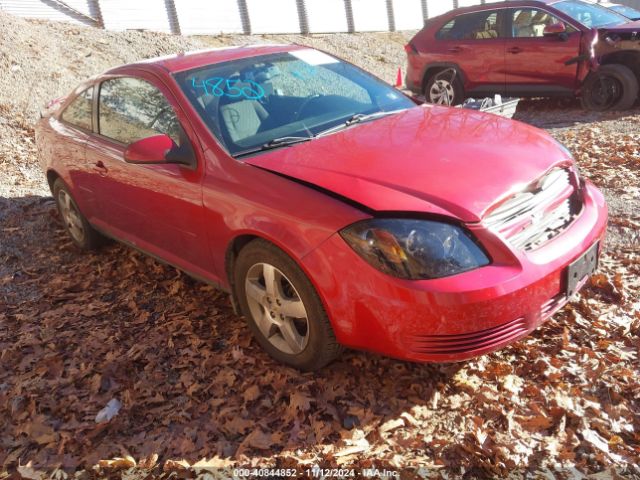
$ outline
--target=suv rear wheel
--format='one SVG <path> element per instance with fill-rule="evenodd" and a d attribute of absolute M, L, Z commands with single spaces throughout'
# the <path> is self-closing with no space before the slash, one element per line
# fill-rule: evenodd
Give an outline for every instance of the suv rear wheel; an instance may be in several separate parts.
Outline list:
<path fill-rule="evenodd" d="M 429 103 L 440 105 L 458 105 L 462 103 L 464 99 L 464 88 L 457 71 L 453 68 L 447 68 L 431 75 L 426 82 L 424 92 L 425 99 Z"/>
<path fill-rule="evenodd" d="M 584 83 L 582 91 L 582 104 L 585 109 L 594 111 L 617 110 L 626 110 L 632 107 L 637 99 L 639 89 L 638 80 L 631 69 L 623 65 L 617 64 L 601 65 L 598 70 L 589 74 Z"/>

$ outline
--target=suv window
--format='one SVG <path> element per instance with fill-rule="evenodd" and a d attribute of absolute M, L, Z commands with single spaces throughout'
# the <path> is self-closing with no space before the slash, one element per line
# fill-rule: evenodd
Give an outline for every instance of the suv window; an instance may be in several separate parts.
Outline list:
<path fill-rule="evenodd" d="M 61 118 L 68 123 L 86 130 L 92 131 L 92 117 L 93 107 L 92 109 L 93 97 L 93 87 L 89 87 L 77 96 L 66 108 L 62 113 Z"/>
<path fill-rule="evenodd" d="M 499 11 L 493 10 L 460 15 L 443 26 L 436 35 L 436 38 L 440 40 L 476 40 L 493 39 L 502 37 L 502 29 L 500 24 L 501 18 Z"/>
<path fill-rule="evenodd" d="M 515 38 L 534 38 L 543 37 L 544 28 L 548 25 L 556 23 L 563 23 L 558 18 L 543 10 L 528 8 L 523 9 L 516 9 L 512 10 L 512 36 Z M 568 34 L 576 30 L 571 25 L 566 25 Z"/>
<path fill-rule="evenodd" d="M 140 79 L 125 77 L 105 81 L 101 84 L 99 98 L 99 133 L 127 145 L 138 140 L 159 134 L 167 134 L 179 145 L 181 127 L 173 109 L 163 94 L 155 87 L 146 81 Z"/>

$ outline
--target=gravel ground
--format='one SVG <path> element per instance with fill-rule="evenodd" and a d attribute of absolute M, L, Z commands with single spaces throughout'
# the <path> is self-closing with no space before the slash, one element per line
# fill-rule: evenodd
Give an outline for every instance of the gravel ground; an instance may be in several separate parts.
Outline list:
<path fill-rule="evenodd" d="M 146 378 L 126 361 L 138 347 L 150 355 L 167 355 L 158 363 L 166 369 L 185 359 L 170 349 L 135 341 L 128 323 L 131 300 L 122 286 L 119 272 L 129 272 L 125 279 L 141 279 L 131 289 L 154 284 L 146 302 L 179 315 L 187 306 L 206 311 L 201 320 L 182 319 L 170 335 L 186 335 L 184 329 L 197 328 L 189 339 L 208 342 L 196 355 L 217 355 L 242 381 L 270 392 L 272 377 L 254 378 L 245 372 L 259 364 L 278 374 L 294 411 L 296 430 L 307 425 L 312 415 L 315 434 L 328 438 L 314 450 L 313 440 L 291 438 L 287 447 L 307 462 L 321 457 L 335 445 L 360 445 L 356 432 L 325 422 L 328 414 L 310 399 L 299 412 L 293 399 L 300 388 L 311 398 L 326 391 L 324 381 L 346 390 L 339 421 L 357 419 L 384 461 L 430 465 L 455 471 L 458 464 L 493 477 L 507 468 L 578 466 L 584 471 L 595 472 L 611 466 L 637 468 L 640 438 L 634 432 L 609 435 L 623 419 L 638 432 L 637 339 L 640 299 L 637 283 L 640 215 L 639 109 L 623 113 L 587 114 L 574 101 L 538 100 L 522 101 L 515 118 L 546 129 L 574 153 L 584 173 L 605 191 L 612 214 L 602 275 L 586 289 L 583 297 L 563 310 L 530 337 L 508 349 L 449 370 L 435 366 L 417 366 L 355 352 L 317 377 L 303 376 L 276 366 L 252 343 L 244 328 L 238 326 L 225 298 L 155 262 L 120 246 L 112 246 L 100 255 L 77 253 L 65 238 L 35 156 L 33 126 L 40 108 L 49 100 L 67 93 L 81 80 L 122 63 L 192 49 L 263 42 L 307 44 L 336 54 L 392 82 L 406 58 L 402 47 L 412 33 L 192 37 L 186 38 L 147 32 L 110 32 L 65 24 L 19 19 L 0 12 L 0 155 L 0 342 L 9 353 L 0 352 L 0 427 L 22 407 L 4 394 L 12 388 L 39 398 L 44 405 L 30 426 L 0 432 L 0 466 L 5 440 L 11 447 L 11 458 L 34 458 L 43 462 L 65 451 L 65 442 L 73 443 L 79 424 L 62 422 L 50 433 L 51 415 L 59 403 L 68 402 L 70 412 L 82 405 L 81 396 L 92 390 L 91 409 L 110 392 L 108 379 L 82 387 L 90 369 L 104 359 L 122 361 L 122 371 L 112 374 L 121 384 Z M 78 385 L 68 383 L 64 394 L 49 388 L 50 374 L 59 367 L 36 354 L 57 347 L 45 337 L 58 327 L 70 343 L 82 338 L 84 324 L 68 319 L 71 306 L 80 310 L 92 302 L 110 307 L 111 313 L 78 319 L 105 331 L 105 342 L 117 337 L 121 344 L 95 342 L 96 352 L 84 352 L 81 344 L 70 344 L 60 355 L 71 355 L 83 373 Z M 85 451 L 82 461 L 67 450 L 61 464 L 76 465 L 134 451 L 147 455 L 144 430 L 131 438 L 130 429 L 142 428 L 126 399 L 127 420 L 102 433 L 87 429 L 73 447 Z M 158 451 L 167 458 L 196 455 L 193 445 L 183 442 L 184 417 L 201 411 L 201 406 L 185 406 L 182 386 L 164 382 L 157 387 L 176 386 L 163 405 L 176 413 L 169 433 L 154 424 Z M 226 457 L 248 448 L 260 449 L 262 438 L 246 434 L 258 414 L 252 414 L 232 434 L 217 442 L 217 455 Z M 21 361 L 24 349 L 32 353 L 45 380 L 31 379 L 29 362 Z M 225 319 L 216 335 L 207 331 L 206 317 L 219 311 Z M 49 448 L 28 439 L 60 434 L 63 445 Z M 142 322 L 135 326 L 164 341 L 167 335 Z M 379 417 L 396 422 L 397 432 L 381 430 Z M 269 404 L 271 418 L 279 418 L 282 401 Z M 559 403 L 549 416 L 542 410 L 552 396 Z M 17 383 L 7 364 L 31 380 Z M 479 384 L 494 397 L 474 398 Z M 200 289 L 214 300 L 202 303 L 194 292 Z M 235 401 L 230 397 L 210 406 L 219 409 Z M 511 428 L 526 417 L 525 431 Z M 33 319 L 45 319 L 44 335 Z M 499 413 L 500 404 L 514 411 Z M 376 407 L 381 391 L 384 402 Z M 208 370 L 200 381 L 210 380 Z"/>

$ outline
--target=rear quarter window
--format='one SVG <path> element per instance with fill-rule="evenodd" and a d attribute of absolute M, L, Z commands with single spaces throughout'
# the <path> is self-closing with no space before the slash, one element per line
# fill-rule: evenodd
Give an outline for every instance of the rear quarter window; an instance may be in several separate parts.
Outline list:
<path fill-rule="evenodd" d="M 498 11 L 492 10 L 463 14 L 456 17 L 445 24 L 436 34 L 436 39 L 441 40 L 480 40 L 493 39 L 504 36 L 501 33 L 502 29 L 499 23 L 500 19 Z"/>
<path fill-rule="evenodd" d="M 77 127 L 90 131 L 93 129 L 93 87 L 90 87 L 78 95 L 64 110 L 61 115 L 61 119 L 65 122 Z"/>
<path fill-rule="evenodd" d="M 444 25 L 436 34 L 436 38 L 439 40 L 445 40 L 450 38 L 451 32 L 456 23 L 456 19 L 453 19 Z"/>

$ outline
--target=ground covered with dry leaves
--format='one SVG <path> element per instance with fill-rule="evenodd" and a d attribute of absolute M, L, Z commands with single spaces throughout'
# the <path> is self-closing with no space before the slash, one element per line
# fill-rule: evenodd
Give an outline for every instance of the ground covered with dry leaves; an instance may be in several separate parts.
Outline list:
<path fill-rule="evenodd" d="M 577 298 L 529 337 L 503 350 L 468 362 L 451 365 L 418 365 L 353 351 L 319 373 L 303 374 L 273 362 L 253 341 L 224 294 L 122 246 L 111 244 L 98 253 L 79 253 L 67 239 L 35 161 L 32 124 L 38 107 L 49 97 L 59 95 L 83 77 L 117 63 L 196 45 L 239 42 L 238 38 L 185 39 L 141 32 L 114 33 L 17 19 L 0 14 L 2 78 L 0 92 L 0 465 L 7 476 L 41 478 L 35 471 L 61 469 L 68 472 L 87 470 L 94 476 L 133 477 L 129 468 L 136 464 L 140 475 L 190 476 L 188 465 L 282 467 L 329 466 L 418 469 L 404 472 L 405 478 L 423 478 L 429 475 L 492 478 L 562 470 L 568 478 L 615 470 L 626 476 L 640 478 L 640 351 L 640 191 L 639 110 L 624 114 L 584 114 L 573 102 L 526 101 L 519 107 L 518 118 L 547 129 L 573 151 L 584 174 L 605 190 L 611 209 L 609 236 L 600 271 Z M 328 36 L 297 39 L 326 48 L 386 76 L 402 61 L 403 53 L 383 50 L 403 38 L 360 35 L 346 40 Z M 113 398 L 123 404 L 118 414 L 109 422 L 95 423 L 96 414 Z M 372 45 L 377 48 L 363 61 L 358 52 Z M 41 56 L 46 46 L 56 55 Z"/>

